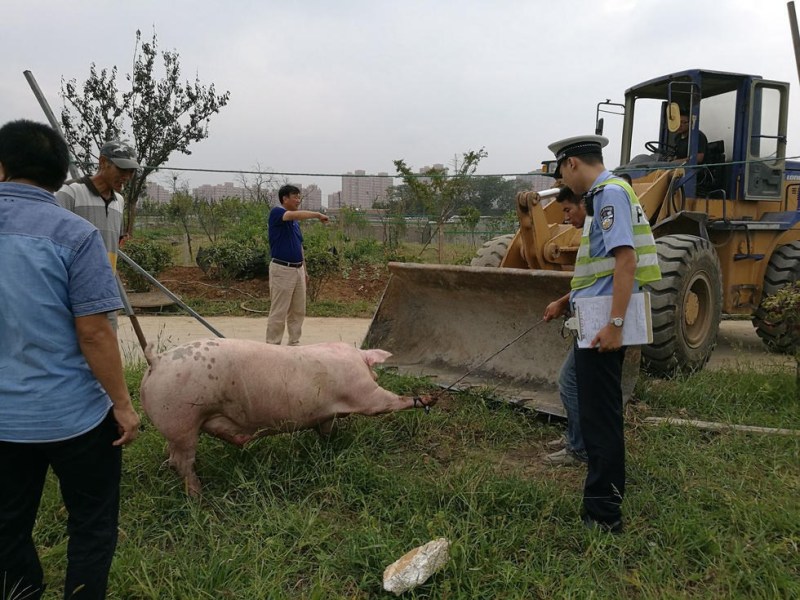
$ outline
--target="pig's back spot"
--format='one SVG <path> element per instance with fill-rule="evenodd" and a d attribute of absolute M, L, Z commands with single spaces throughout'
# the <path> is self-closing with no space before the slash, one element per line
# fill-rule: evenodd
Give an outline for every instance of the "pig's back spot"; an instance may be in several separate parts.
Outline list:
<path fill-rule="evenodd" d="M 209 363 L 207 366 L 207 367 L 209 370 L 213 368 L 213 365 Z"/>
<path fill-rule="evenodd" d="M 202 343 L 203 342 L 197 341 L 192 344 L 193 347 L 197 348 L 201 347 Z"/>
<path fill-rule="evenodd" d="M 210 361 L 212 364 L 216 362 L 216 360 L 213 356 L 212 358 L 211 356 Z"/>
<path fill-rule="evenodd" d="M 172 351 L 171 356 L 172 361 L 180 360 L 184 360 L 192 356 L 193 352 L 190 348 L 186 347 L 178 347 Z"/>

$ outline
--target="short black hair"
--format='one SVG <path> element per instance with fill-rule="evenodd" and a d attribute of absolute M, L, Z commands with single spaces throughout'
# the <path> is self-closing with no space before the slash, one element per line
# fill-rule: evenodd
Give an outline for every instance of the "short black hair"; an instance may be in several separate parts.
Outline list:
<path fill-rule="evenodd" d="M 556 198 L 556 202 L 560 203 L 565 202 L 569 202 L 576 205 L 580 205 L 580 197 L 579 199 L 572 189 L 567 186 L 562 186 Z"/>
<path fill-rule="evenodd" d="M 301 193 L 300 189 L 296 186 L 289 184 L 287 184 L 282 186 L 279 190 L 278 195 L 279 201 L 282 205 L 284 198 L 285 198 L 293 194 L 299 194 Z"/>
<path fill-rule="evenodd" d="M 579 160 L 588 165 L 594 166 L 599 165 L 603 165 L 603 158 L 602 153 L 590 153 L 582 155 L 573 157 Z"/>
<path fill-rule="evenodd" d="M 24 119 L 7 122 L 0 130 L 0 162 L 4 169 L 6 178 L 31 180 L 43 188 L 53 192 L 59 189 L 66 179 L 69 162 L 69 152 L 67 144 L 58 132 L 48 125 Z"/>

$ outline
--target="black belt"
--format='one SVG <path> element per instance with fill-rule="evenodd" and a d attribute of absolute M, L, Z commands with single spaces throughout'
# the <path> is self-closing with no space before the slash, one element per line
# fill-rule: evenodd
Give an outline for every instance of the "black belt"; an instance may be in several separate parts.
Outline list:
<path fill-rule="evenodd" d="M 271 258 L 272 262 L 283 266 L 297 268 L 301 267 L 303 265 L 303 261 L 297 262 L 290 262 L 281 260 L 276 258 Z"/>

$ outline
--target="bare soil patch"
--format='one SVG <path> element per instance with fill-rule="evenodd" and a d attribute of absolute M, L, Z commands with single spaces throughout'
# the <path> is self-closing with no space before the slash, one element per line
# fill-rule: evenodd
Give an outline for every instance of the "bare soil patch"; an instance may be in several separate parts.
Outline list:
<path fill-rule="evenodd" d="M 208 278 L 199 267 L 183 266 L 168 268 L 158 277 L 159 281 L 178 296 L 185 298 L 200 298 L 210 300 L 238 300 L 248 298 L 269 299 L 268 277 L 262 276 L 253 279 L 224 281 Z M 378 302 L 388 279 L 388 271 L 384 265 L 364 265 L 355 267 L 346 272 L 341 272 L 326 279 L 322 286 L 318 299 L 322 301 L 348 302 L 363 300 Z"/>

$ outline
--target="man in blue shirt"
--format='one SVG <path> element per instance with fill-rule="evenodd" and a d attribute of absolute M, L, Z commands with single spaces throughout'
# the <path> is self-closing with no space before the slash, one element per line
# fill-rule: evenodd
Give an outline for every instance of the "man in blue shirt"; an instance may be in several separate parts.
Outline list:
<path fill-rule="evenodd" d="M 546 456 L 544 463 L 556 466 L 579 466 L 588 462 L 585 447 L 580 427 L 577 380 L 575 369 L 574 348 L 571 348 L 560 370 L 558 380 L 559 394 L 567 416 L 567 433 L 557 440 L 549 442 L 547 446 L 560 449 Z M 583 229 L 586 217 L 585 204 L 569 187 L 563 186 L 555 199 L 562 207 L 566 222 L 578 229 Z M 546 306 L 543 317 L 546 322 L 569 313 L 569 293 Z"/>
<path fill-rule="evenodd" d="M 612 296 L 609 320 L 591 342 L 591 348 L 574 350 L 578 389 L 580 426 L 588 458 L 588 466 L 583 495 L 584 514 L 583 521 L 587 527 L 617 533 L 623 528 L 621 506 L 625 488 L 625 454 L 621 386 L 623 361 L 622 332 L 626 311 L 632 294 L 641 284 L 660 279 L 655 244 L 646 217 L 629 185 L 605 169 L 601 150 L 608 140 L 601 136 L 579 136 L 558 141 L 549 146 L 556 156 L 557 164 L 555 175 L 577 194 L 585 199 L 587 216 L 571 284 L 570 303 L 581 297 Z"/>
<path fill-rule="evenodd" d="M 299 344 L 306 307 L 306 295 L 307 275 L 304 265 L 303 238 L 298 221 L 316 218 L 326 224 L 329 220 L 326 215 L 315 211 L 299 210 L 301 195 L 299 188 L 292 185 L 283 185 L 278 192 L 280 204 L 270 211 L 268 225 L 268 235 L 272 260 L 269 267 L 270 308 L 266 336 L 267 343 L 280 345 L 284 334 L 284 328 L 288 329 L 288 344 L 292 346 Z"/>
<path fill-rule="evenodd" d="M 101 236 L 94 226 L 58 205 L 53 194 L 65 181 L 69 157 L 67 147 L 60 135 L 48 126 L 20 119 L 0 127 L 0 253 L 4 283 L 0 288 L 0 447 L 0 597 L 40 598 L 44 590 L 43 572 L 31 537 L 48 467 L 55 471 L 68 516 L 69 539 L 64 597 L 104 598 L 117 538 L 122 447 L 137 437 L 140 420 L 133 408 L 124 379 L 117 339 L 105 313 L 122 308 L 116 283 Z"/>

